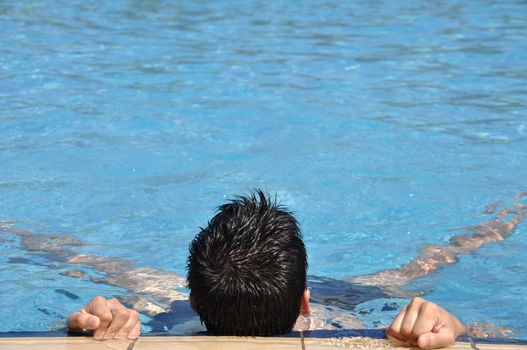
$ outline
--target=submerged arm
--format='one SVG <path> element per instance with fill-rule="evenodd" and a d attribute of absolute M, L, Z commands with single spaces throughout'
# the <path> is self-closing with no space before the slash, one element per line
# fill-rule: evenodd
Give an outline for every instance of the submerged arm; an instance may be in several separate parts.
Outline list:
<path fill-rule="evenodd" d="M 171 303 L 175 300 L 188 300 L 188 294 L 176 290 L 186 286 L 186 282 L 184 278 L 171 272 L 149 268 L 136 267 L 134 262 L 126 259 L 110 258 L 101 256 L 80 254 L 70 247 L 85 245 L 71 237 L 63 236 L 48 236 L 37 234 L 31 231 L 14 227 L 12 223 L 0 222 L 0 232 L 17 235 L 21 238 L 22 248 L 27 251 L 37 253 L 54 262 L 91 267 L 106 275 L 102 278 L 90 278 L 80 271 L 76 270 L 68 272 L 69 277 L 86 278 L 96 283 L 104 283 L 127 289 L 139 297 L 123 298 L 127 303 L 132 304 L 133 308 L 146 314 L 153 315 L 169 310 Z"/>
<path fill-rule="evenodd" d="M 502 241 L 511 235 L 519 224 L 524 220 L 527 215 L 527 205 L 517 204 L 510 208 L 501 210 L 492 219 L 473 226 L 463 228 L 459 230 L 472 231 L 469 233 L 455 236 L 451 238 L 447 244 L 429 245 L 423 247 L 419 255 L 410 262 L 396 269 L 392 269 L 383 271 L 369 275 L 361 276 L 355 278 L 351 281 L 365 285 L 373 285 L 389 289 L 396 289 L 406 285 L 415 280 L 426 276 L 436 271 L 444 266 L 456 263 L 459 255 L 474 252 L 488 243 Z M 498 204 L 487 207 L 486 213 L 492 213 Z M 518 200 L 527 197 L 527 192 L 518 195 Z M 510 219 L 506 220 L 510 215 L 514 215 Z"/>

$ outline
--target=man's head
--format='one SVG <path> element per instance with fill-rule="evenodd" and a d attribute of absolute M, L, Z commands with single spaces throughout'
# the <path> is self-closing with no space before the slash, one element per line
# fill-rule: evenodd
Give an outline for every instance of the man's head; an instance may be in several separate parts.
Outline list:
<path fill-rule="evenodd" d="M 291 330 L 299 314 L 306 286 L 306 275 L 307 263 L 306 252 L 298 224 L 290 212 L 265 196 L 263 192 L 259 190 L 247 197 L 239 197 L 220 207 L 217 213 L 208 224 L 193 240 L 189 250 L 187 282 L 191 291 L 191 301 L 201 320 L 210 332 L 225 335 L 240 335 L 263 336 L 283 334 Z"/>

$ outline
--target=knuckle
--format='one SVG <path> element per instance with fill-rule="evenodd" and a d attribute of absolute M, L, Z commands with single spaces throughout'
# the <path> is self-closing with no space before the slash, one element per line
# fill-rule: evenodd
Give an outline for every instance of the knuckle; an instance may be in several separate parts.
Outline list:
<path fill-rule="evenodd" d="M 132 320 L 136 322 L 139 321 L 139 314 L 138 312 L 134 310 L 130 310 L 130 316 L 129 316 Z"/>
<path fill-rule="evenodd" d="M 114 297 L 115 298 L 112 298 L 108 300 L 109 304 L 113 306 L 114 307 L 120 307 L 124 308 L 124 307 L 118 299 Z"/>
<path fill-rule="evenodd" d="M 412 298 L 410 305 L 411 304 L 418 304 L 424 302 L 424 299 L 420 297 L 416 297 Z"/>
<path fill-rule="evenodd" d="M 101 324 L 108 324 L 112 321 L 113 317 L 112 313 L 108 311 L 106 312 L 101 312 L 100 316 L 99 314 L 98 316 L 101 322 Z"/>
<path fill-rule="evenodd" d="M 97 297 L 93 298 L 92 302 L 97 303 L 107 302 L 106 301 L 106 299 L 104 297 L 100 296 L 95 296 Z"/>
<path fill-rule="evenodd" d="M 128 309 L 124 308 L 119 308 L 115 310 L 114 309 L 115 316 L 119 318 L 128 318 L 130 315 L 130 311 Z"/>
<path fill-rule="evenodd" d="M 426 312 L 427 311 L 431 311 L 432 307 L 433 309 L 433 304 L 429 302 L 426 301 L 421 304 L 421 310 Z"/>
<path fill-rule="evenodd" d="M 434 313 L 438 311 L 438 306 L 433 303 L 426 301 L 421 305 L 421 311 L 425 313 L 425 314 Z"/>

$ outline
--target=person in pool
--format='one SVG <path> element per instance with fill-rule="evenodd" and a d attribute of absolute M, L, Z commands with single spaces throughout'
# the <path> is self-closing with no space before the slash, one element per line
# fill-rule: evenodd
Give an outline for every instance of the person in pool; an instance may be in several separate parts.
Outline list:
<path fill-rule="evenodd" d="M 250 196 L 237 198 L 221 206 L 208 225 L 197 234 L 189 248 L 187 283 L 190 290 L 190 304 L 210 333 L 218 335 L 259 336 L 283 335 L 291 331 L 300 315 L 309 315 L 311 311 L 310 300 L 310 291 L 307 287 L 307 254 L 297 221 L 287 209 L 265 196 L 263 192 L 257 191 Z M 457 337 L 465 332 L 465 327 L 456 317 L 434 303 L 415 296 L 408 305 L 404 307 L 387 330 L 387 335 L 409 345 L 424 348 L 435 348 L 453 344 Z M 96 297 L 84 307 L 68 316 L 67 323 L 70 330 L 93 331 L 94 339 L 133 339 L 139 336 L 141 328 L 138 312 L 125 307 L 116 299 Z M 85 256 L 66 257 L 68 261 L 81 264 Z M 97 265 L 96 259 L 90 262 Z M 378 276 L 369 276 L 374 279 Z"/>
<path fill-rule="evenodd" d="M 131 296 L 120 296 L 119 300 L 126 305 L 128 310 L 115 299 L 107 300 L 99 296 L 68 319 L 72 330 L 91 330 L 97 340 L 124 337 L 133 338 L 139 336 L 140 326 L 135 309 L 151 319 L 145 324 L 153 332 L 193 334 L 203 329 L 198 316 L 190 306 L 188 294 L 184 291 L 188 283 L 184 278 L 172 272 L 146 267 L 137 267 L 133 261 L 113 257 L 83 254 L 69 247 L 82 247 L 86 245 L 71 236 L 47 235 L 39 234 L 27 229 L 17 227 L 18 222 L 2 221 L 0 225 L 0 234 L 14 235 L 20 238 L 21 247 L 26 253 L 27 258 L 13 259 L 18 263 L 45 265 L 54 268 L 58 265 L 74 269 L 60 273 L 70 277 L 84 279 L 94 283 L 103 283 L 127 290 Z M 487 205 L 483 214 L 492 216 L 480 223 L 454 230 L 466 232 L 451 237 L 446 244 L 423 245 L 419 254 L 408 263 L 394 269 L 383 270 L 373 274 L 355 277 L 350 280 L 339 280 L 317 276 L 307 276 L 311 298 L 309 310 L 312 314 L 308 317 L 300 315 L 293 329 L 319 332 L 349 330 L 354 334 L 364 334 L 354 330 L 365 327 L 353 314 L 357 312 L 361 314 L 373 312 L 371 305 L 361 309 L 355 309 L 376 300 L 384 300 L 396 297 L 405 298 L 420 295 L 426 292 L 408 292 L 400 289 L 413 281 L 431 274 L 443 267 L 457 262 L 460 255 L 473 252 L 488 244 L 505 240 L 513 234 L 516 228 L 527 216 L 527 206 L 524 202 L 527 192 L 518 193 L 512 206 L 500 209 L 501 201 Z M 471 323 L 466 326 L 468 336 L 479 337 L 507 337 L 511 330 L 492 324 Z M 235 207 L 245 207 L 248 200 L 254 208 L 262 205 L 287 213 L 285 208 L 278 206 L 257 191 L 259 199 L 254 196 L 239 198 L 231 203 Z M 408 312 L 408 306 L 399 315 L 389 329 L 388 337 L 404 331 L 402 325 Z M 396 302 L 385 303 L 381 311 L 397 310 Z M 55 292 L 74 299 L 79 298 L 70 292 L 60 289 Z M 423 303 L 422 299 L 415 299 L 411 309 Z M 35 254 L 45 259 L 31 260 Z M 379 333 L 372 330 L 369 334 L 378 337 Z"/>

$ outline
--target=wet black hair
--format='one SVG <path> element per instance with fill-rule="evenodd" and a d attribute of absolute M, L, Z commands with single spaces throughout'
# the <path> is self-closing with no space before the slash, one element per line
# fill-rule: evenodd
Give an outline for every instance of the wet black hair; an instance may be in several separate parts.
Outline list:
<path fill-rule="evenodd" d="M 300 311 L 301 299 L 306 287 L 307 256 L 299 226 L 292 213 L 259 190 L 255 190 L 248 196 L 239 196 L 218 208 L 217 212 L 208 225 L 199 232 L 190 245 L 187 263 L 188 272 L 187 279 L 196 312 L 210 333 L 221 335 L 256 336 L 270 336 L 288 333 L 293 327 Z"/>

